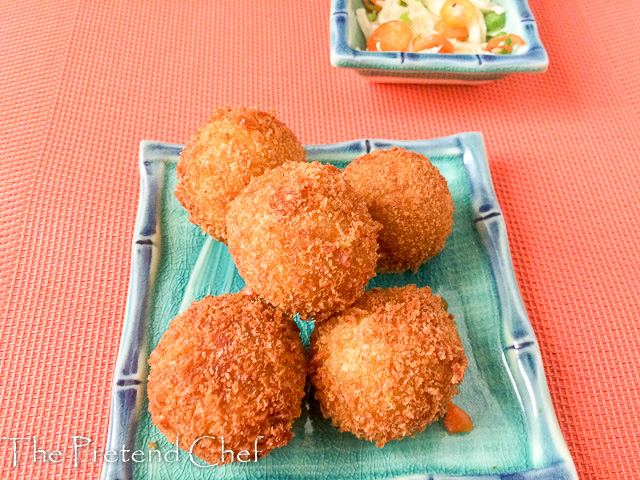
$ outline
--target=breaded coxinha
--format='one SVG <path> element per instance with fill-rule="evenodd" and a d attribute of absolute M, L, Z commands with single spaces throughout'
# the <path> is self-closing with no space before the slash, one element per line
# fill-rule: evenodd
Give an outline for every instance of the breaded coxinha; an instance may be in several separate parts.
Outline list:
<path fill-rule="evenodd" d="M 249 291 L 215 297 L 209 296 L 193 303 L 188 309 L 173 320 L 149 359 L 150 369 L 147 390 L 152 421 L 171 443 L 179 439 L 181 446 L 212 465 L 247 460 L 229 455 L 221 456 L 223 438 L 224 449 L 239 453 L 245 451 L 258 458 L 266 455 L 275 448 L 285 446 L 293 438 L 292 427 L 294 420 L 300 416 L 306 377 L 306 356 L 299 334 L 299 330 L 292 317 L 281 310 L 267 304 Z"/>
<path fill-rule="evenodd" d="M 309 370 L 323 414 L 342 431 L 351 432 L 359 438 L 375 442 L 380 448 L 389 441 L 419 434 L 431 423 L 445 415 L 463 379 L 468 362 L 452 315 L 447 312 L 440 297 L 433 294 L 428 287 L 418 288 L 413 284 L 402 288 L 378 289 L 369 290 L 351 307 L 317 324 L 311 336 Z"/>
<path fill-rule="evenodd" d="M 453 222 L 454 203 L 446 181 L 437 168 L 424 155 L 396 147 L 386 150 L 376 150 L 353 161 L 343 171 L 345 178 L 364 200 L 374 220 L 382 224 L 382 229 L 379 235 L 380 256 L 377 268 L 377 273 L 399 273 L 409 270 L 417 270 L 419 266 L 438 254 L 445 247 L 446 239 L 452 230 Z"/>
<path fill-rule="evenodd" d="M 313 317 L 317 319 L 348 307 L 362 294 L 368 281 L 374 276 L 377 259 L 377 234 L 381 226 L 372 219 L 365 205 L 336 167 L 319 163 L 299 163 L 289 162 L 254 179 L 232 202 L 227 217 L 227 227 L 229 250 L 243 279 L 262 298 L 288 312 L 299 314 L 306 319 Z"/>
<path fill-rule="evenodd" d="M 174 194 L 188 212 L 191 222 L 200 226 L 203 232 L 207 233 L 220 242 L 226 243 L 226 228 L 225 219 L 229 204 L 249 183 L 251 179 L 288 161 L 306 162 L 305 150 L 292 132 L 272 114 L 254 109 L 225 107 L 216 110 L 209 121 L 197 130 L 181 153 L 177 168 L 178 183 Z"/>

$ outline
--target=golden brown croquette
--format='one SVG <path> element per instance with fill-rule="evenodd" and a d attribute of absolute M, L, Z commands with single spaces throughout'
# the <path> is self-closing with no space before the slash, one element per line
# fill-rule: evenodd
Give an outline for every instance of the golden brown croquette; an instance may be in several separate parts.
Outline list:
<path fill-rule="evenodd" d="M 458 392 L 457 387 L 463 379 L 467 361 L 453 316 L 443 309 L 439 296 L 433 295 L 428 287 L 418 289 L 413 284 L 402 288 L 368 290 L 352 307 L 317 324 L 311 336 L 310 359 L 310 377 L 324 416 L 342 431 L 348 431 L 381 447 L 388 441 L 414 435 L 423 431 L 427 425 L 446 413 L 449 403 Z"/>
<path fill-rule="evenodd" d="M 291 131 L 271 114 L 251 108 L 217 108 L 209 121 L 194 134 L 182 152 L 177 167 L 178 183 L 175 190 L 175 195 L 188 212 L 190 221 L 200 226 L 203 232 L 222 242 L 226 242 L 226 231 L 225 218 L 230 201 L 247 186 L 252 178 L 287 161 L 306 162 L 306 155 L 304 149 Z"/>
<path fill-rule="evenodd" d="M 407 270 L 417 270 L 419 266 L 436 255 L 444 248 L 447 237 L 452 232 L 454 204 L 446 181 L 437 168 L 423 155 L 400 148 L 394 147 L 388 150 L 376 150 L 355 160 L 344 169 L 344 174 L 347 180 L 364 199 L 373 218 L 384 226 L 379 234 L 380 256 L 377 268 L 378 273 L 400 273 Z"/>
<path fill-rule="evenodd" d="M 249 186 L 232 201 L 227 217 L 227 226 L 229 250 L 243 279 L 250 288 L 267 301 L 291 313 L 298 313 L 305 318 L 322 316 L 346 308 L 360 296 L 370 278 L 375 275 L 377 256 L 376 235 L 381 226 L 373 221 L 364 204 L 345 180 L 337 168 L 317 162 L 309 163 L 289 162 L 252 180 Z"/>
<path fill-rule="evenodd" d="M 179 438 L 180 446 L 187 449 L 195 443 L 193 454 L 211 464 L 232 462 L 231 454 L 221 458 L 221 439 L 224 438 L 224 448 L 237 453 L 247 450 L 253 461 L 256 438 L 260 457 L 267 455 L 272 449 L 286 445 L 293 436 L 292 423 L 301 413 L 301 402 L 304 395 L 306 360 L 298 329 L 291 316 L 245 292 L 205 298 L 192 304 L 187 310 L 175 318 L 149 359 L 150 369 L 147 388 L 152 421 L 171 443 Z"/>

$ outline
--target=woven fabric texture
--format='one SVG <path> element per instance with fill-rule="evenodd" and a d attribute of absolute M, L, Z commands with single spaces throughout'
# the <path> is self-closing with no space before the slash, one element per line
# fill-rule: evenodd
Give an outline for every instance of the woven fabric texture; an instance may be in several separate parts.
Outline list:
<path fill-rule="evenodd" d="M 327 143 L 359 138 L 424 139 L 466 131 L 481 131 L 485 137 L 495 188 L 505 215 L 516 276 L 539 343 L 558 420 L 582 479 L 635 478 L 640 470 L 640 434 L 635 426 L 640 415 L 640 368 L 636 353 L 640 347 L 640 176 L 640 29 L 640 1 L 530 2 L 551 61 L 545 74 L 515 75 L 493 83 L 474 87 L 370 84 L 351 72 L 329 66 L 329 2 L 272 1 L 258 2 L 218 1 L 115 2 L 0 1 L 0 205 L 2 216 L 0 247 L 0 436 L 38 437 L 40 448 L 71 454 L 70 435 L 88 436 L 100 449 L 105 444 L 109 415 L 110 382 L 119 344 L 128 287 L 131 239 L 138 197 L 137 150 L 142 138 L 180 143 L 220 104 L 245 105 L 274 110 L 304 143 Z M 87 456 L 78 470 L 68 461 L 42 464 L 23 457 L 19 468 L 10 468 L 10 441 L 0 443 L 0 478 L 97 478 L 100 469 Z"/>

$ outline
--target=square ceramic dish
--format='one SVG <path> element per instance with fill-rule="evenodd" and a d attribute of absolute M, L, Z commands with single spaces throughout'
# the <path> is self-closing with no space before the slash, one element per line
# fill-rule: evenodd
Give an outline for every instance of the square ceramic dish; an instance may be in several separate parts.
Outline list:
<path fill-rule="evenodd" d="M 429 286 L 448 301 L 450 313 L 454 313 L 469 363 L 456 403 L 469 413 L 476 425 L 471 433 L 449 435 L 440 420 L 415 437 L 390 442 L 382 449 L 349 433 L 340 433 L 321 414 L 311 392 L 304 398 L 302 415 L 294 424 L 295 437 L 288 445 L 255 462 L 200 469 L 189 461 L 188 451 L 180 451 L 179 462 L 153 461 L 104 463 L 102 480 L 231 479 L 267 478 L 274 479 L 448 479 L 576 479 L 575 470 L 559 429 L 546 384 L 538 346 L 521 300 L 513 273 L 502 214 L 493 191 L 481 134 L 466 133 L 444 138 L 412 142 L 369 140 L 306 147 L 309 161 L 329 162 L 340 167 L 372 149 L 385 149 L 395 145 L 426 154 L 446 178 L 455 203 L 454 228 L 442 253 L 422 266 L 417 273 L 374 276 L 367 288 L 412 285 Z M 225 246 L 202 234 L 175 198 L 176 165 L 182 146 L 151 142 L 141 142 L 141 194 L 134 236 L 132 267 L 128 303 L 114 379 L 107 450 L 119 450 L 123 445 L 146 452 L 153 441 L 165 455 L 172 447 L 152 423 L 148 412 L 145 387 L 148 355 L 161 338 L 173 317 L 195 300 L 207 296 L 239 291 L 244 285 Z M 298 322 L 305 345 L 314 323 Z"/>
<path fill-rule="evenodd" d="M 371 81 L 391 83 L 450 83 L 473 84 L 495 80 L 517 72 L 544 72 L 548 65 L 548 56 L 540 41 L 536 24 L 526 0 L 493 0 L 498 4 L 504 7 L 507 13 L 507 24 L 505 30 L 518 35 L 524 39 L 529 48 L 521 54 L 507 55 L 477 54 L 442 54 L 399 52 L 378 52 L 366 51 L 366 39 L 357 22 L 355 10 L 362 7 L 362 0 L 332 0 L 330 23 L 331 62 L 333 66 L 353 69 Z"/>

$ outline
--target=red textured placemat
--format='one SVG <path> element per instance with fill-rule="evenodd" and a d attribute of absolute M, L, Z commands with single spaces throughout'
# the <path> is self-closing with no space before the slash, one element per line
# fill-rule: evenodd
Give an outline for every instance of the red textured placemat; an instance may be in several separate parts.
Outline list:
<path fill-rule="evenodd" d="M 0 3 L 0 203 L 2 218 L 0 242 L 0 312 L 0 436 L 38 436 L 41 449 L 64 449 L 67 455 L 61 464 L 35 463 L 23 456 L 20 468 L 10 469 L 9 441 L 0 443 L 0 478 L 97 478 L 100 469 L 87 458 L 78 470 L 69 462 L 71 434 L 89 436 L 98 447 L 104 445 L 109 412 L 109 388 L 123 321 L 130 261 L 130 246 L 138 194 L 137 151 L 141 138 L 182 143 L 218 104 L 241 104 L 276 110 L 304 143 L 326 143 L 358 138 L 423 139 L 476 129 L 484 133 L 496 191 L 504 211 L 517 278 L 540 346 L 559 422 L 581 478 L 635 478 L 640 467 L 640 435 L 635 427 L 640 413 L 640 370 L 635 353 L 640 347 L 640 161 L 640 53 L 640 2 L 531 2 L 551 61 L 547 74 L 514 76 L 488 85 L 468 87 L 376 85 L 328 64 L 328 2 L 273 1 L 269 2 L 134 2 L 8 1 Z"/>

